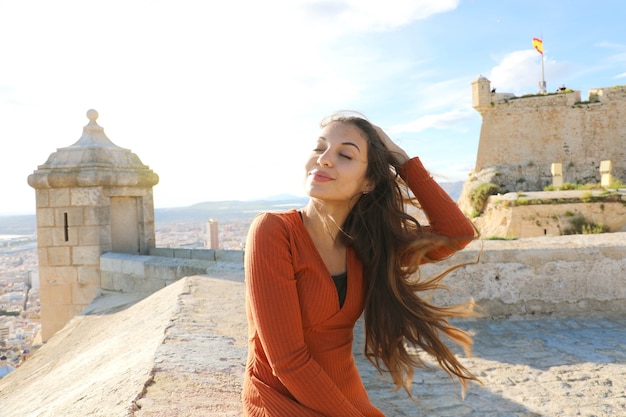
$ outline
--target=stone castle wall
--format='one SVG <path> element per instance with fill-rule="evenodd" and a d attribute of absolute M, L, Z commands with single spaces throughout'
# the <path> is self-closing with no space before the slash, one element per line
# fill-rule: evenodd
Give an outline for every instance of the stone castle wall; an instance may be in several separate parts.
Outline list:
<path fill-rule="evenodd" d="M 503 187 L 503 191 L 538 191 L 552 183 L 551 164 L 555 162 L 563 163 L 563 182 L 579 183 L 600 182 L 599 168 L 601 160 L 611 160 L 613 165 L 613 177 L 626 182 L 626 87 L 609 88 L 592 90 L 590 96 L 591 102 L 581 102 L 579 91 L 541 96 L 518 97 L 475 107 L 480 111 L 483 119 L 474 174 L 493 166 L 497 174 L 492 181 Z"/>

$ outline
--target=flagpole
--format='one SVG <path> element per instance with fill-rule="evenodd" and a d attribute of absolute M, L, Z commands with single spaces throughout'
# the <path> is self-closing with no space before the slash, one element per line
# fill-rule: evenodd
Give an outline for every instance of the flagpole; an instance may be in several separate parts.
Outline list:
<path fill-rule="evenodd" d="M 542 87 L 541 89 L 543 94 L 547 94 L 547 90 L 544 72 L 544 53 L 545 49 L 543 44 L 544 38 L 542 32 L 540 32 L 541 39 L 542 45 L 541 57 L 542 71 Z"/>
<path fill-rule="evenodd" d="M 545 94 L 547 93 L 547 89 L 546 84 L 544 72 L 544 55 L 542 51 L 541 56 L 541 60 L 542 78 L 542 82 L 541 89 L 543 94 Z"/>

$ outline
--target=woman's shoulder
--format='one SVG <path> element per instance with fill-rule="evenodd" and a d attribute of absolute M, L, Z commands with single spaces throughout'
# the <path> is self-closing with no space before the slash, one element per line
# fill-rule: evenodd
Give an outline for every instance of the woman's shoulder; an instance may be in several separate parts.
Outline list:
<path fill-rule="evenodd" d="M 256 215 L 251 224 L 251 230 L 269 229 L 274 230 L 277 228 L 291 228 L 295 222 L 301 219 L 298 211 L 294 209 L 282 212 L 263 212 Z"/>

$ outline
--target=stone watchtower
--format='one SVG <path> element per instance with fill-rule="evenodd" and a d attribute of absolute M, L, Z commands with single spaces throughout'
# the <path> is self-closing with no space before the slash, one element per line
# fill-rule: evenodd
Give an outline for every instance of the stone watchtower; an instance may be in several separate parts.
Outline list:
<path fill-rule="evenodd" d="M 492 106 L 492 95 L 490 85 L 490 81 L 486 78 L 484 76 L 480 75 L 477 79 L 472 82 L 472 104 L 473 108 L 477 110 L 481 114 Z"/>
<path fill-rule="evenodd" d="M 71 146 L 58 149 L 49 156 L 48 160 L 28 177 L 28 184 L 36 190 L 36 208 L 41 307 L 42 337 L 45 342 L 82 310 L 100 293 L 100 254 L 109 251 L 136 254 L 146 254 L 155 244 L 154 209 L 152 187 L 158 183 L 158 176 L 133 153 L 112 143 L 97 123 L 98 113 L 94 110 L 88 110 L 87 115 L 89 122 L 84 128 L 81 138 Z"/>

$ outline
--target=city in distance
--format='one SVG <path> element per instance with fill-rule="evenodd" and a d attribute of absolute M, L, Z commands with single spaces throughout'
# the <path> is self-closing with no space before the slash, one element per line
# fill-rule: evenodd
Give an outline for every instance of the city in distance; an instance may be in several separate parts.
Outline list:
<path fill-rule="evenodd" d="M 279 195 L 260 200 L 246 201 L 237 200 L 221 201 L 207 201 L 184 207 L 160 208 L 155 208 L 155 219 L 157 234 L 161 225 L 170 225 L 174 223 L 186 223 L 199 222 L 203 223 L 214 218 L 220 225 L 225 225 L 232 221 L 239 223 L 246 220 L 250 221 L 256 214 L 265 211 L 278 211 L 304 207 L 309 199 L 305 196 Z M 36 219 L 35 214 L 26 214 L 22 215 L 0 215 L 0 236 L 9 235 L 27 236 L 36 234 Z M 458 201 L 463 185 L 462 181 L 455 182 L 445 182 L 439 183 L 454 201 Z M 157 237 L 157 247 L 161 245 Z"/>

